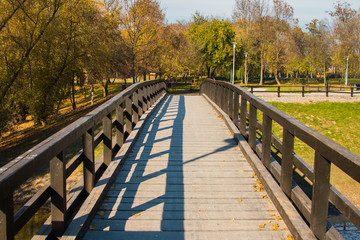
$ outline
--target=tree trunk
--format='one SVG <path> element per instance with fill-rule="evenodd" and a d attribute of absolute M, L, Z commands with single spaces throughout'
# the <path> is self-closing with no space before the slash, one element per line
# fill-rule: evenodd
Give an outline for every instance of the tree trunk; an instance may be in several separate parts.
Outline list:
<path fill-rule="evenodd" d="M 108 95 L 108 86 L 110 81 L 110 77 L 109 79 L 108 77 L 103 85 L 103 97 L 107 97 Z"/>
<path fill-rule="evenodd" d="M 75 90 L 74 77 L 72 80 L 71 98 L 72 106 L 73 110 L 77 109 L 76 108 L 76 103 L 75 94 Z"/>
<path fill-rule="evenodd" d="M 275 72 L 274 76 L 275 74 L 275 79 L 277 84 L 280 85 L 280 82 L 278 78 L 278 70 L 276 67 Z"/>
<path fill-rule="evenodd" d="M 324 70 L 323 74 L 324 80 L 324 84 L 326 87 L 327 82 L 326 73 L 326 64 L 324 64 Z"/>
<path fill-rule="evenodd" d="M 264 68 L 264 47 L 262 47 L 261 52 L 261 64 L 260 79 L 260 84 L 258 85 L 263 85 L 264 81 L 263 83 Z"/>

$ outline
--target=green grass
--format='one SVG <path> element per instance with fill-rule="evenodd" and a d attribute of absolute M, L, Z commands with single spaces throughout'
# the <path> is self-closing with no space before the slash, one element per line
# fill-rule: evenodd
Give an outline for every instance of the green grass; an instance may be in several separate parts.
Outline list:
<path fill-rule="evenodd" d="M 271 102 L 272 105 L 300 121 L 306 125 L 322 134 L 356 154 L 360 156 L 360 146 L 359 142 L 360 134 L 360 103 L 335 103 L 325 102 L 309 104 L 298 104 L 275 102 Z M 331 173 L 331 183 L 352 202 L 360 208 L 360 193 L 354 189 L 360 189 L 360 184 L 348 176 L 335 166 L 332 164 Z M 314 152 L 311 148 L 296 138 L 294 151 L 304 159 L 308 163 L 313 167 Z M 282 128 L 275 124 L 274 123 L 273 131 L 276 136 L 281 136 Z"/>

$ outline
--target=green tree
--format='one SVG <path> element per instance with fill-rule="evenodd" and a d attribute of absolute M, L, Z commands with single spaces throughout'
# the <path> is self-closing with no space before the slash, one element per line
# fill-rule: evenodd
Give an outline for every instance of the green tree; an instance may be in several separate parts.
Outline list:
<path fill-rule="evenodd" d="M 235 33 L 232 24 L 228 21 L 221 20 L 215 19 L 207 19 L 198 14 L 195 14 L 189 33 L 191 35 L 194 42 L 198 48 L 202 56 L 202 64 L 206 71 L 209 78 L 213 77 L 216 70 L 222 68 L 229 69 L 232 63 L 232 57 L 233 53 L 232 43 L 235 39 Z"/>

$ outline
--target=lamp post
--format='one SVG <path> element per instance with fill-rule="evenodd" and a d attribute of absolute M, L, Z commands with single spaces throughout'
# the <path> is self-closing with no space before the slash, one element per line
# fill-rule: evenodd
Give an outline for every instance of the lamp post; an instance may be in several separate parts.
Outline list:
<path fill-rule="evenodd" d="M 247 75 L 247 57 L 248 53 L 246 51 L 245 53 L 245 85 L 246 87 L 248 82 Z"/>
<path fill-rule="evenodd" d="M 233 64 L 232 79 L 232 84 L 234 84 L 235 72 L 235 56 L 236 44 L 237 44 L 236 42 L 232 42 L 233 44 Z"/>
<path fill-rule="evenodd" d="M 349 56 L 347 56 L 346 59 L 346 66 L 345 81 L 345 85 L 348 86 L 348 64 Z"/>

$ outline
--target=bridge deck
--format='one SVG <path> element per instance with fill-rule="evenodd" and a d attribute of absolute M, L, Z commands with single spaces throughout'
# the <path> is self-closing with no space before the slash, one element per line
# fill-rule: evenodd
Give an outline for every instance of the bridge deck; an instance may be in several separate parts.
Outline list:
<path fill-rule="evenodd" d="M 93 220 L 86 234 L 84 239 L 113 239 L 117 238 L 132 239 L 264 239 L 287 239 L 290 234 L 276 209 L 261 186 L 250 166 L 236 144 L 223 121 L 203 98 L 199 96 L 168 96 L 146 123 L 140 136 L 124 166 Z"/>

